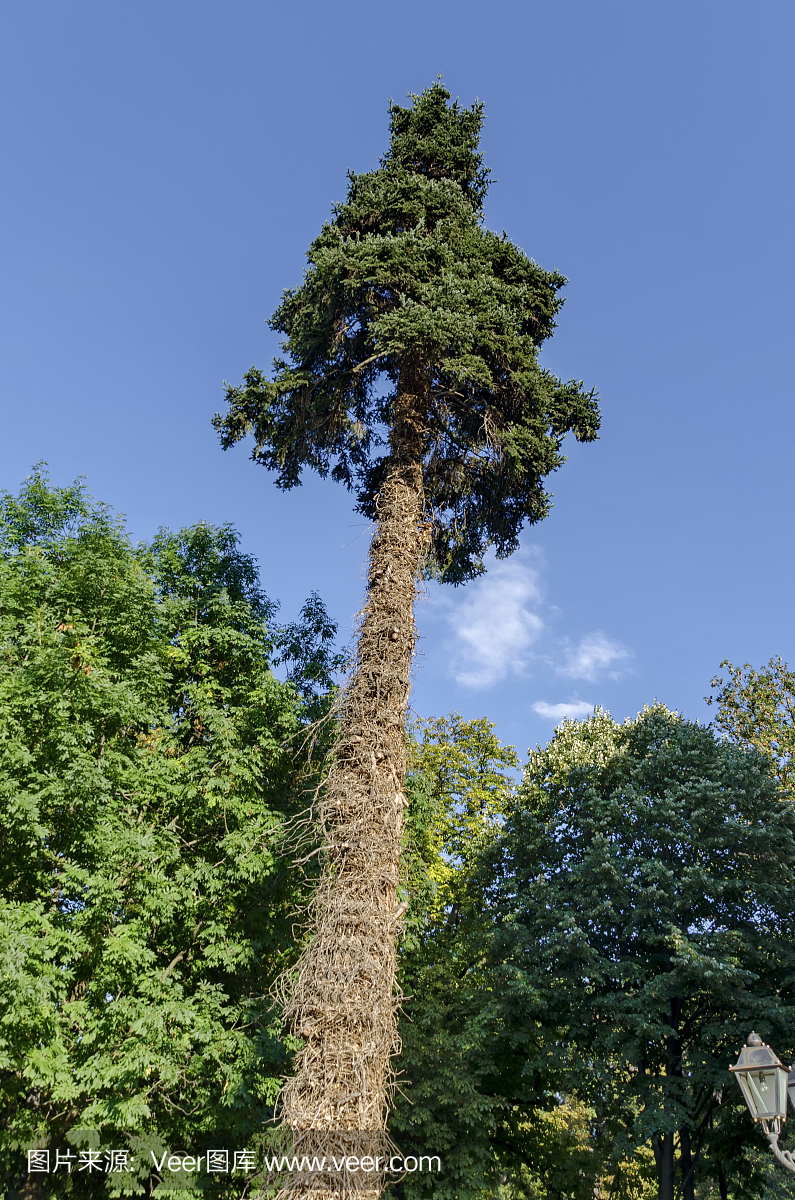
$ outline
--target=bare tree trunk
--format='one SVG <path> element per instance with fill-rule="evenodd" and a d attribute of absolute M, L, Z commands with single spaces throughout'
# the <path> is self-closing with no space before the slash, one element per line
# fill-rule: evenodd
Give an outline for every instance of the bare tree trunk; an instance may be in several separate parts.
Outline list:
<path fill-rule="evenodd" d="M 44 1194 L 43 1188 L 45 1176 L 37 1174 L 28 1174 L 18 1190 L 15 1194 L 18 1200 L 43 1200 Z"/>
<path fill-rule="evenodd" d="M 682 1177 L 682 1200 L 695 1200 L 694 1176 L 695 1166 L 692 1151 L 690 1133 L 688 1129 L 680 1129 L 680 1165 Z"/>
<path fill-rule="evenodd" d="M 404 806 L 405 726 L 415 634 L 413 607 L 425 539 L 422 464 L 422 435 L 428 388 L 420 370 L 408 368 L 401 371 L 388 467 L 378 501 L 378 525 L 370 546 L 369 589 L 358 641 L 356 666 L 344 696 L 340 732 L 321 807 L 327 859 L 312 907 L 312 936 L 291 981 L 283 1012 L 293 1031 L 306 1040 L 280 1099 L 283 1121 L 290 1129 L 293 1154 L 327 1160 L 324 1166 L 291 1174 L 283 1186 L 281 1196 L 376 1198 L 383 1188 L 387 1157 L 386 1120 L 392 1058 L 399 1048 L 396 1021 L 396 938 L 404 910 L 397 901 Z M 352 1156 L 367 1161 L 364 1167 L 337 1170 L 337 1163 Z"/>
<path fill-rule="evenodd" d="M 676 1167 L 674 1152 L 674 1134 L 670 1132 L 653 1138 L 652 1142 L 657 1169 L 658 1181 L 658 1200 L 674 1200 L 674 1176 Z"/>
<path fill-rule="evenodd" d="M 723 1163 L 721 1160 L 718 1165 L 718 1179 L 720 1200 L 728 1200 L 728 1186 L 726 1176 L 723 1167 Z"/>

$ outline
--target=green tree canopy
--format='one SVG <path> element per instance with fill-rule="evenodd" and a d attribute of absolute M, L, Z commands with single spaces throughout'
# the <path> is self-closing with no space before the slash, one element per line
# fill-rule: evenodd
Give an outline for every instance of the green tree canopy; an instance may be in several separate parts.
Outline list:
<path fill-rule="evenodd" d="M 316 597 L 310 599 L 305 630 L 274 625 L 275 606 L 261 592 L 255 562 L 240 551 L 234 529 L 201 524 L 174 534 L 162 530 L 150 546 L 134 550 L 110 509 L 93 501 L 82 485 L 53 489 L 39 469 L 16 497 L 0 497 L 0 798 L 3 808 L 0 862 L 0 1161 L 5 1187 L 18 1180 L 27 1146 L 121 1149 L 243 1147 L 271 1114 L 287 1054 L 267 990 L 294 952 L 291 922 L 298 882 L 282 861 L 280 841 L 285 820 L 303 804 L 314 779 L 298 753 L 301 730 L 320 702 L 318 688 L 333 669 L 328 618 Z M 58 1180 L 59 1195 L 141 1194 L 156 1182 L 144 1155 L 132 1176 L 73 1174 Z M 293 657 L 289 664 L 304 687 L 275 678 L 270 665 L 300 642 L 310 677 Z M 237 1184 L 218 1178 L 210 1185 L 217 1195 L 237 1195 Z"/>
<path fill-rule="evenodd" d="M 589 1200 L 602 1193 L 618 1200 L 641 1200 L 648 1195 L 649 1155 L 609 1166 L 609 1149 L 588 1103 L 563 1095 L 555 1072 L 526 1071 L 526 1063 L 543 1036 L 534 993 L 512 966 L 493 954 L 494 930 L 503 917 L 491 904 L 488 862 L 515 805 L 517 756 L 513 747 L 501 745 L 489 720 L 463 720 L 458 713 L 445 718 L 419 721 L 413 730 L 407 786 L 411 799 L 407 832 L 407 887 L 411 901 L 401 951 L 401 984 L 409 996 L 400 1029 L 404 1052 L 398 1062 L 402 1089 L 390 1125 L 403 1153 L 441 1155 L 442 1172 L 407 1175 L 395 1191 L 404 1200 L 432 1197 L 442 1200 Z"/>
<path fill-rule="evenodd" d="M 519 764 L 513 747 L 502 746 L 487 719 L 466 721 L 457 715 L 418 723 L 413 730 L 406 787 L 411 798 L 407 830 L 409 910 L 401 957 L 401 985 L 409 996 L 400 1030 L 404 1052 L 396 1065 L 406 1078 L 390 1125 L 404 1153 L 441 1155 L 444 1173 L 407 1176 L 397 1193 L 409 1200 L 432 1194 L 442 1200 L 475 1200 L 493 1193 L 513 1146 L 505 1145 L 501 1156 L 495 1148 L 510 1108 L 495 1080 L 511 1059 L 493 1019 L 491 980 L 482 970 L 486 934 L 475 873 L 480 854 L 493 839 L 500 820 L 509 809 L 514 782 L 511 771 Z"/>
<path fill-rule="evenodd" d="M 580 723 L 564 722 L 547 748 L 532 754 L 517 809 L 506 825 L 491 899 L 502 925 L 495 952 L 510 965 L 544 1034 L 526 1068 L 556 1075 L 560 1086 L 589 1100 L 612 1129 L 616 1158 L 649 1140 L 655 1149 L 661 1200 L 673 1198 L 675 1170 L 685 1198 L 693 1195 L 693 1170 L 701 1153 L 742 1192 L 743 1144 L 756 1136 L 726 1071 L 751 1028 L 758 1028 L 786 1057 L 793 1049 L 795 815 L 791 803 L 778 794 L 764 756 L 717 740 L 711 731 L 656 705 L 620 726 L 602 712 Z"/>
<path fill-rule="evenodd" d="M 728 680 L 717 676 L 711 683 L 717 694 L 707 697 L 707 704 L 717 704 L 716 726 L 737 744 L 760 751 L 770 757 L 776 776 L 784 787 L 791 791 L 793 779 L 793 757 L 795 753 L 795 674 L 780 657 L 773 657 L 766 666 L 757 671 L 748 663 L 743 668 L 732 665 L 727 659 L 720 666 L 728 671 Z"/>
<path fill-rule="evenodd" d="M 562 383 L 538 363 L 538 352 L 553 331 L 565 280 L 560 274 L 543 270 L 505 236 L 483 229 L 483 204 L 489 177 L 478 147 L 484 115 L 481 103 L 463 109 L 439 82 L 413 98 L 410 108 L 391 104 L 391 143 L 378 169 L 359 175 L 350 172 L 348 194 L 308 251 L 309 264 L 302 286 L 286 291 L 269 324 L 284 336 L 285 358 L 275 360 L 273 380 L 252 367 L 241 388 L 227 388 L 228 413 L 215 419 L 224 448 L 253 433 L 253 459 L 278 472 L 279 487 L 295 487 L 305 466 L 354 488 L 359 511 L 373 519 L 389 460 L 387 452 L 401 371 L 423 375 L 426 409 L 415 422 L 421 443 L 426 511 L 434 543 L 427 567 L 455 584 L 482 572 L 484 548 L 493 543 L 500 557 L 515 551 L 522 524 L 541 520 L 549 508 L 543 479 L 562 464 L 561 443 L 569 430 L 582 442 L 595 439 L 599 424 L 597 401 L 576 382 Z"/>

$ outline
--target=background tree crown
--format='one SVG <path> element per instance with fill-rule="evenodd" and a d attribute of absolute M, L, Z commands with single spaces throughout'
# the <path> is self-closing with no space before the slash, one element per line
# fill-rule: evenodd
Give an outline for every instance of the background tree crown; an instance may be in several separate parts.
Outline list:
<path fill-rule="evenodd" d="M 319 597 L 312 593 L 296 621 L 279 627 L 252 557 L 242 552 L 235 529 L 201 523 L 174 533 L 162 528 L 151 545 L 132 546 L 119 517 L 81 484 L 53 488 L 41 463 L 15 496 L 0 491 L 0 1031 L 0 1194 L 17 1194 L 30 1145 L 129 1149 L 136 1167 L 124 1180 L 124 1195 L 151 1194 L 151 1149 L 245 1145 L 271 1116 L 288 1052 L 267 988 L 294 956 L 293 913 L 305 886 L 282 852 L 285 823 L 313 791 L 326 742 L 316 743 L 313 763 L 302 749 L 304 729 L 329 707 L 335 629 Z M 59 1198 L 118 1196 L 114 1174 L 91 1177 L 76 1170 L 58 1182 Z M 202 1194 L 228 1200 L 239 1191 L 232 1177 L 203 1180 Z M 288 680 L 274 677 L 273 663 L 285 664 Z"/>
<path fill-rule="evenodd" d="M 727 1087 L 728 1069 L 748 1029 L 759 1027 L 789 1061 L 793 1012 L 790 990 L 793 969 L 793 866 L 795 862 L 795 812 L 773 777 L 769 759 L 655 703 L 621 725 L 600 709 L 584 722 L 564 721 L 547 747 L 531 752 L 523 783 L 494 858 L 495 950 L 525 981 L 524 1015 L 535 1012 L 545 1033 L 526 1070 L 554 1070 L 559 1088 L 588 1099 L 611 1130 L 615 1156 L 634 1153 L 633 1147 L 684 1130 L 692 1151 L 740 1170 L 744 1145 L 755 1137 L 737 1089 Z"/>
<path fill-rule="evenodd" d="M 482 228 L 482 206 L 489 180 L 478 148 L 483 116 L 481 103 L 462 109 L 439 82 L 412 98 L 412 107 L 391 106 L 391 144 L 378 169 L 361 175 L 350 173 L 348 195 L 308 250 L 309 265 L 300 288 L 287 290 L 269 325 L 284 335 L 285 358 L 275 359 L 272 380 L 252 367 L 240 388 L 227 386 L 228 412 L 214 418 L 224 448 L 253 433 L 253 459 L 278 472 L 278 487 L 293 488 L 307 466 L 354 489 L 359 512 L 374 519 L 378 493 L 396 448 L 390 436 L 401 379 L 421 380 L 416 404 L 421 430 L 426 513 L 433 536 L 427 571 L 456 584 L 483 572 L 483 552 L 492 544 L 501 558 L 516 550 L 521 526 L 542 520 L 550 507 L 543 480 L 564 462 L 560 444 L 568 431 L 584 442 L 595 439 L 600 422 L 595 396 L 575 381 L 563 383 L 537 363 L 538 351 L 554 329 L 565 278 L 538 266 L 507 238 Z"/>

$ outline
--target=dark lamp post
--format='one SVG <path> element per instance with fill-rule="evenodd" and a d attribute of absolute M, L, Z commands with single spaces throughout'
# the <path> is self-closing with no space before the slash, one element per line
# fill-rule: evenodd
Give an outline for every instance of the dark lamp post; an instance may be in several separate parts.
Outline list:
<path fill-rule="evenodd" d="M 776 1055 L 755 1032 L 751 1032 L 735 1066 L 729 1068 L 736 1078 L 753 1119 L 761 1123 L 775 1157 L 789 1170 L 795 1172 L 795 1158 L 787 1151 L 778 1148 L 778 1138 L 787 1112 L 787 1095 L 795 1109 L 795 1068 L 788 1072 Z"/>

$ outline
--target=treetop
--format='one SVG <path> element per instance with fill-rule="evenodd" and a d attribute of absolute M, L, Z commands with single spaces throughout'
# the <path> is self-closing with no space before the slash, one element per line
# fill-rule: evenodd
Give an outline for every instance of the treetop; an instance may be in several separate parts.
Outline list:
<path fill-rule="evenodd" d="M 569 431 L 581 442 L 596 439 L 600 418 L 595 394 L 576 381 L 562 382 L 538 363 L 538 351 L 554 330 L 565 277 L 542 269 L 506 237 L 482 228 L 482 204 L 489 178 L 478 147 L 484 107 L 461 107 L 438 82 L 413 98 L 411 107 L 390 106 L 391 143 L 377 170 L 349 176 L 348 194 L 308 250 L 308 268 L 300 287 L 286 290 L 269 326 L 285 336 L 270 380 L 255 367 L 245 375 L 242 387 L 227 386 L 228 412 L 213 419 L 225 449 L 250 434 L 254 437 L 253 459 L 277 473 L 278 487 L 296 487 L 307 466 L 355 491 L 358 511 L 375 520 L 379 491 L 395 454 L 394 419 L 400 389 L 419 388 L 425 516 L 432 537 L 427 572 L 456 584 L 483 572 L 483 555 L 490 544 L 501 558 L 516 550 L 521 526 L 542 520 L 550 507 L 543 480 L 563 463 L 562 441 Z"/>
<path fill-rule="evenodd" d="M 438 81 L 422 93 L 411 95 L 412 107 L 403 107 L 390 102 L 390 149 L 381 159 L 382 166 L 394 163 L 414 175 L 423 175 L 433 180 L 450 179 L 457 183 L 472 206 L 480 210 L 488 187 L 489 169 L 482 166 L 483 155 L 478 150 L 480 134 L 484 119 L 483 105 L 476 100 L 471 109 L 461 108 L 457 100 L 450 104 L 451 94 Z"/>

